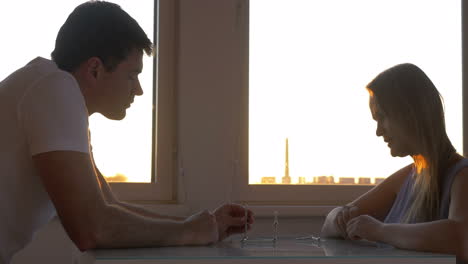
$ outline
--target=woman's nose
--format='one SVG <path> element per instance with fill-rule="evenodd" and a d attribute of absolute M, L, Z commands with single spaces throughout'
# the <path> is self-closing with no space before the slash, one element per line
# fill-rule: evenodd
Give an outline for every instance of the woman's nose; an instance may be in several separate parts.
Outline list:
<path fill-rule="evenodd" d="M 378 137 L 383 136 L 383 129 L 382 127 L 378 122 L 376 130 L 376 134 Z"/>

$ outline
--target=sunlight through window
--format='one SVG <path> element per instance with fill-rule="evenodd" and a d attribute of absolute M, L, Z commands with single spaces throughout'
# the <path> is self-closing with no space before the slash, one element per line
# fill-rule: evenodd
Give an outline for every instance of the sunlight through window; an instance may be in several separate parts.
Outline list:
<path fill-rule="evenodd" d="M 381 71 L 400 63 L 411 62 L 422 68 L 435 84 L 445 101 L 447 132 L 458 152 L 462 153 L 461 48 L 461 1 L 393 0 L 384 1 L 362 0 L 351 1 L 347 0 L 320 1 L 298 0 L 283 1 L 277 0 L 250 0 L 249 67 L 249 184 L 375 184 L 413 161 L 409 158 L 393 158 L 385 142 L 375 134 L 376 125 L 368 107 L 369 94 L 364 87 Z"/>
<path fill-rule="evenodd" d="M 90 126 L 94 156 L 98 167 L 105 176 L 110 176 L 110 180 L 140 182 L 151 182 L 152 121 L 153 75 L 153 58 L 144 55 L 144 68 L 139 78 L 144 92 L 143 96 L 135 98 L 135 102 L 127 112 L 127 117 L 122 121 L 110 121 L 97 114 L 93 115 L 90 119 Z M 0 79 L 4 78 L 15 70 L 23 66 L 33 59 L 38 56 L 50 59 L 50 54 L 54 48 L 56 36 L 60 28 L 74 8 L 85 1 L 71 0 L 64 1 L 58 0 L 44 0 L 42 1 L 1 1 L 0 6 L 0 21 L 2 25 L 2 48 L 0 52 L 3 63 L 0 64 Z M 112 2 L 118 4 L 137 21 L 151 40 L 153 39 L 154 17 L 154 0 L 135 1 L 117 0 Z M 60 12 L 37 12 L 47 9 L 60 10 Z"/>

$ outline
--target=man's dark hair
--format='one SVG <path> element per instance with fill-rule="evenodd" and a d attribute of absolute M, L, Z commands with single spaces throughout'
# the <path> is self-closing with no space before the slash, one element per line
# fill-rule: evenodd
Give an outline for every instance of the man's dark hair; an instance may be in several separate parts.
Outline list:
<path fill-rule="evenodd" d="M 153 45 L 137 22 L 117 4 L 101 1 L 90 1 L 80 5 L 74 9 L 58 32 L 56 40 L 55 48 L 51 55 L 53 59 L 60 69 L 70 72 L 74 71 L 81 63 L 92 57 L 99 57 L 107 70 L 112 71 L 121 62 L 126 59 L 129 54 L 133 49 L 144 50 L 148 56 L 152 53 Z"/>

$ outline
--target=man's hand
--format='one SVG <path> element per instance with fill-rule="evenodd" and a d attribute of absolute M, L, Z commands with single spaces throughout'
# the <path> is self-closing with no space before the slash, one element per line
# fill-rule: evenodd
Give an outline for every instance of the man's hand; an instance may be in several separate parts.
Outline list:
<path fill-rule="evenodd" d="M 187 218 L 184 222 L 184 232 L 183 245 L 205 245 L 213 243 L 218 241 L 218 227 L 217 223 L 216 218 L 213 214 L 206 210 L 204 210 Z"/>
<path fill-rule="evenodd" d="M 380 241 L 380 236 L 382 232 L 382 228 L 384 224 L 378 220 L 368 215 L 361 215 L 352 219 L 348 222 L 346 231 L 350 239 L 354 240 L 365 239 L 371 241 Z"/>
<path fill-rule="evenodd" d="M 247 210 L 247 217 L 245 217 L 245 209 L 243 206 L 236 204 L 224 204 L 216 209 L 213 214 L 215 215 L 218 226 L 218 241 L 221 241 L 230 235 L 244 232 L 246 221 L 247 223 L 247 229 L 250 230 L 251 226 L 254 222 L 253 212 L 251 210 Z"/>
<path fill-rule="evenodd" d="M 342 206 L 338 213 L 337 214 L 335 219 L 335 223 L 336 227 L 340 234 L 344 239 L 348 239 L 347 226 L 348 222 L 352 219 L 357 216 L 357 214 L 358 208 L 354 206 Z"/>

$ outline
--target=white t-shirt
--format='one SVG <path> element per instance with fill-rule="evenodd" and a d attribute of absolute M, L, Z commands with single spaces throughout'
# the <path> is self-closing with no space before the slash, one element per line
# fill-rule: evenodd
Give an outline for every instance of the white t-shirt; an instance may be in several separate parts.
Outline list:
<path fill-rule="evenodd" d="M 37 230 L 51 220 L 55 214 L 55 209 L 33 164 L 32 156 L 41 153 L 62 150 L 89 153 L 88 124 L 88 114 L 84 99 L 76 80 L 70 73 L 60 70 L 53 61 L 38 57 L 0 82 L 0 256 L 0 263 L 9 263 L 13 255 L 28 244 Z"/>

